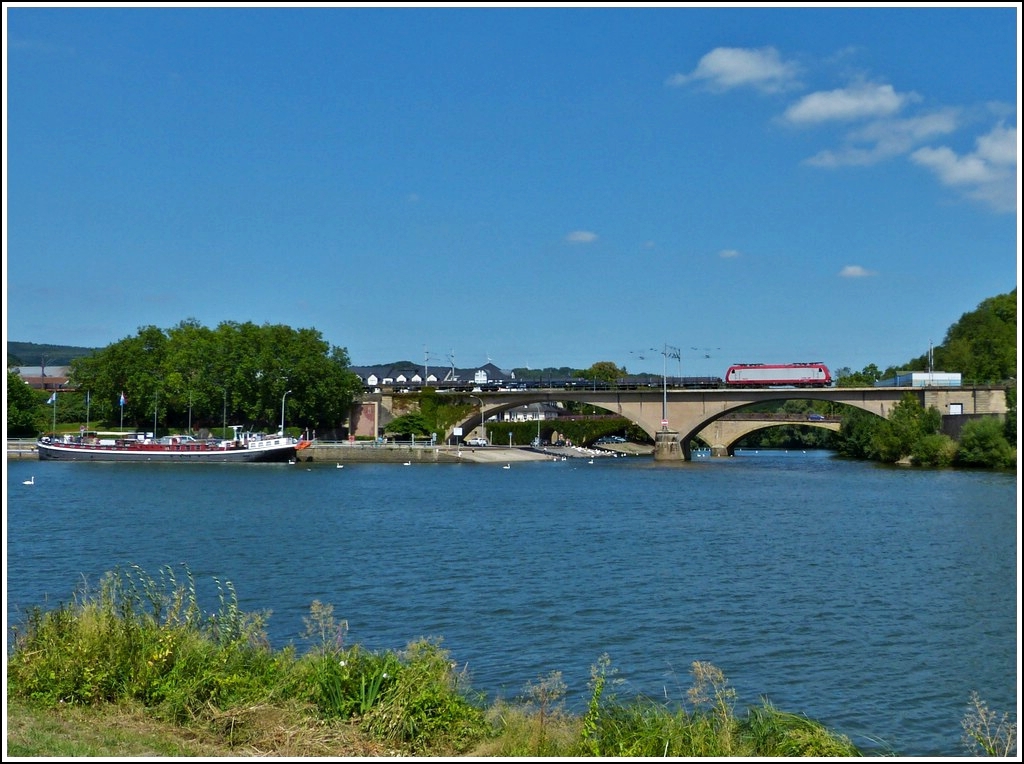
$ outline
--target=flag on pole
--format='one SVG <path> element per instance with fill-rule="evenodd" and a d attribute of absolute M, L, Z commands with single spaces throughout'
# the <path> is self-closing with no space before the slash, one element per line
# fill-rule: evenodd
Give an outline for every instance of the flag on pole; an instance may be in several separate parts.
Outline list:
<path fill-rule="evenodd" d="M 57 393 L 55 390 L 51 395 L 49 399 L 47 400 L 47 404 L 54 404 L 56 401 L 57 397 Z"/>
<path fill-rule="evenodd" d="M 126 400 L 123 391 L 120 393 L 119 406 L 123 408 L 126 402 Z"/>

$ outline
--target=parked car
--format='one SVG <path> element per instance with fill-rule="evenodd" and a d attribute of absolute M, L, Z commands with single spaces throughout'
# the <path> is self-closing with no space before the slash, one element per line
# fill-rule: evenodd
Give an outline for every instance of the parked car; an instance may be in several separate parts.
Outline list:
<path fill-rule="evenodd" d="M 468 446 L 488 446 L 488 442 L 486 438 L 480 437 L 475 437 L 466 440 L 465 443 Z"/>

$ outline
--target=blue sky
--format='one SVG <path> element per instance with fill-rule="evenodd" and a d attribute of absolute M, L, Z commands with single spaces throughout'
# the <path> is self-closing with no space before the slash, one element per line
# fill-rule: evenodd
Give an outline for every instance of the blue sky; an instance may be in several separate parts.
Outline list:
<path fill-rule="evenodd" d="M 950 325 L 986 298 L 1012 290 L 1019 282 L 1020 218 L 1017 192 L 1020 17 L 1017 4 L 982 7 L 496 7 L 32 7 L 7 4 L 5 14 L 5 340 L 103 347 L 152 324 L 165 329 L 190 318 L 212 328 L 225 321 L 315 328 L 359 365 L 408 360 L 441 366 L 578 367 L 611 360 L 631 372 L 661 371 L 666 347 L 680 350 L 668 373 L 722 374 L 730 363 L 821 361 L 835 368 L 898 365 L 940 343 Z"/>

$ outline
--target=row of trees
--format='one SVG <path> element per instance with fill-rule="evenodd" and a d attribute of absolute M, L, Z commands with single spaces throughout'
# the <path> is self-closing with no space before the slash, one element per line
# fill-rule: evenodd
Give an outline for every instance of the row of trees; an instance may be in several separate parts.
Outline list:
<path fill-rule="evenodd" d="M 360 379 L 350 371 L 347 350 L 327 344 L 318 331 L 277 325 L 225 322 L 213 330 L 189 319 L 166 331 L 151 325 L 86 357 L 71 361 L 67 392 L 58 391 L 54 405 L 59 407 L 60 421 L 105 422 L 108 426 L 147 427 L 156 422 L 159 428 L 181 429 L 210 429 L 237 423 L 268 431 L 277 430 L 283 415 L 292 427 L 331 429 L 346 425 L 353 401 L 363 393 Z M 8 372 L 8 427 L 11 434 L 30 427 L 33 435 L 47 416 L 40 417 L 40 393 L 26 389 L 24 382 Z"/>

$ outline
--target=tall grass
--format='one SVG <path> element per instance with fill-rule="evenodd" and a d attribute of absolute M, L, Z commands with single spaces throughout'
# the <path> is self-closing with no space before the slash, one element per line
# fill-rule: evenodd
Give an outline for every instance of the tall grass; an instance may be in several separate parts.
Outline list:
<path fill-rule="evenodd" d="M 105 574 L 95 592 L 83 587 L 68 602 L 49 611 L 33 608 L 17 631 L 8 658 L 8 698 L 40 708 L 117 706 L 144 708 L 151 717 L 213 735 L 230 750 L 267 746 L 266 741 L 295 741 L 295 733 L 267 728 L 298 719 L 317 734 L 319 752 L 342 726 L 381 751 L 421 755 L 651 757 L 803 756 L 848 757 L 861 755 L 850 740 L 805 717 L 776 709 L 767 702 L 737 713 L 736 694 L 721 670 L 708 662 L 691 663 L 692 685 L 681 699 L 657 701 L 639 696 L 622 701 L 614 693 L 620 683 L 608 655 L 602 655 L 591 669 L 589 703 L 580 717 L 564 710 L 566 684 L 557 670 L 528 683 L 518 700 L 487 705 L 438 640 L 420 639 L 400 651 L 373 652 L 346 642 L 348 623 L 335 618 L 332 606 L 314 600 L 304 624 L 311 647 L 300 656 L 292 645 L 273 652 L 264 634 L 267 614 L 242 612 L 232 584 L 216 580 L 219 607 L 209 615 L 200 608 L 194 580 L 187 569 L 181 579 L 166 567 L 154 579 L 133 566 Z M 1016 750 L 1016 723 L 997 716 L 974 694 L 964 725 L 964 741 L 970 752 L 1004 756 Z M 294 750 L 287 742 L 269 744 L 273 750 Z"/>

